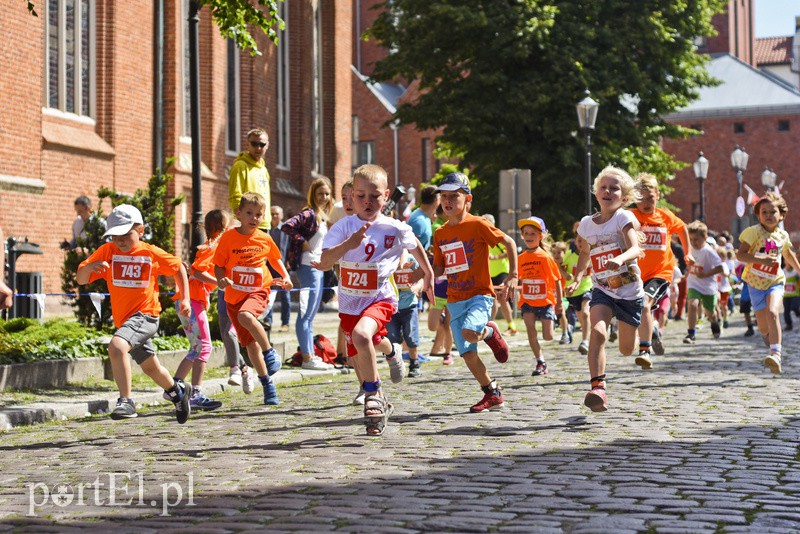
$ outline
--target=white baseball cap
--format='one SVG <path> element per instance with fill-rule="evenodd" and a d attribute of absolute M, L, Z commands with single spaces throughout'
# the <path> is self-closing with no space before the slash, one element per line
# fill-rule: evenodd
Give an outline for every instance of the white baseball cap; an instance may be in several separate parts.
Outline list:
<path fill-rule="evenodd" d="M 142 216 L 139 210 L 131 205 L 123 204 L 114 208 L 107 219 L 107 230 L 102 237 L 126 235 L 131 230 L 135 224 L 144 224 Z"/>

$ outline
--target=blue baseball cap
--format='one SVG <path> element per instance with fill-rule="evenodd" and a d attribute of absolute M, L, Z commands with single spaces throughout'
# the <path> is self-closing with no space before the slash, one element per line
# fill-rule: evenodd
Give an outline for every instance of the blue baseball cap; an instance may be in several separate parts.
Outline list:
<path fill-rule="evenodd" d="M 467 194 L 472 194 L 468 177 L 464 173 L 458 172 L 447 174 L 437 189 L 437 192 L 462 190 Z"/>

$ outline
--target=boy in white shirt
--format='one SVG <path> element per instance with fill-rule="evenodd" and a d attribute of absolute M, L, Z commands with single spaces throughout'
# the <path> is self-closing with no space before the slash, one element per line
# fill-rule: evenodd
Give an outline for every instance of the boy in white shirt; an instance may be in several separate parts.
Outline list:
<path fill-rule="evenodd" d="M 694 221 L 687 227 L 689 235 L 691 254 L 695 261 L 688 267 L 687 281 L 688 291 L 688 330 L 683 342 L 687 344 L 695 344 L 695 329 L 700 311 L 700 305 L 704 309 L 711 326 L 712 333 L 715 339 L 720 337 L 720 326 L 716 315 L 718 287 L 714 276 L 723 272 L 723 263 L 719 256 L 712 246 L 707 243 L 708 233 L 707 225 L 700 221 Z"/>

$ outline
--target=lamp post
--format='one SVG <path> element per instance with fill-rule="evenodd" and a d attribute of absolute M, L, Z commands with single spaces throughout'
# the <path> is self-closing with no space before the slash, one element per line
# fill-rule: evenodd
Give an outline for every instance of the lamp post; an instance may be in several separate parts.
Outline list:
<path fill-rule="evenodd" d="M 576 109 L 580 127 L 585 132 L 585 162 L 586 184 L 586 215 L 592 215 L 591 194 L 591 134 L 595 127 L 595 123 L 599 107 L 598 103 L 592 99 L 588 90 L 585 91 L 585 98 L 576 105 Z"/>
<path fill-rule="evenodd" d="M 705 222 L 704 195 L 704 183 L 707 177 L 709 162 L 704 156 L 702 151 L 700 151 L 697 160 L 694 162 L 693 167 L 694 173 L 699 183 L 700 207 L 700 212 L 699 219 L 703 222 Z"/>
<path fill-rule="evenodd" d="M 776 186 L 777 180 L 777 174 L 767 167 L 766 166 L 761 175 L 761 182 L 763 186 L 767 192 L 772 192 Z"/>
<path fill-rule="evenodd" d="M 737 214 L 736 233 L 737 239 L 742 230 L 742 222 L 743 210 L 741 213 L 739 209 L 739 204 L 744 205 L 744 201 L 742 199 L 743 175 L 744 171 L 746 170 L 749 157 L 748 153 L 741 147 L 737 145 L 731 155 L 731 162 L 732 166 L 736 172 L 736 176 L 738 188 L 737 205 Z"/>

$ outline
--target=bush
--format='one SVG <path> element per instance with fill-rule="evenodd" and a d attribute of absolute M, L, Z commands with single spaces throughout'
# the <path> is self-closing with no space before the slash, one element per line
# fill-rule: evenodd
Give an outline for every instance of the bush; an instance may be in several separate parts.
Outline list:
<path fill-rule="evenodd" d="M 95 330 L 86 328 L 76 322 L 59 319 L 42 323 L 29 319 L 19 318 L 0 322 L 0 330 L 6 334 L 0 337 L 0 364 L 23 363 L 45 360 L 65 359 L 70 360 L 86 357 L 105 356 L 106 350 L 99 333 Z"/>

